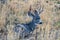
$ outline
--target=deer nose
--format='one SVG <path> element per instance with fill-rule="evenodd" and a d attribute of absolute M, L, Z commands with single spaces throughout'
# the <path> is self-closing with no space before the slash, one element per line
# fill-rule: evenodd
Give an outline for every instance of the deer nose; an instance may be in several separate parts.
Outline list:
<path fill-rule="evenodd" d="M 42 24 L 42 20 L 41 21 L 40 19 L 39 24 Z"/>
<path fill-rule="evenodd" d="M 42 24 L 42 22 L 38 23 L 41 24 Z"/>

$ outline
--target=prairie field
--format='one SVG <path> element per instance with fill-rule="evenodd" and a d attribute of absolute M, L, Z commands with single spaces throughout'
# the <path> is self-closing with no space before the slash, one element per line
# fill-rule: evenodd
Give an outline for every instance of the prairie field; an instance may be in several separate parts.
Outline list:
<path fill-rule="evenodd" d="M 60 40 L 60 0 L 0 0 L 0 40 L 56 40 Z M 34 11 L 34 10 L 38 10 L 38 12 L 42 10 L 43 10 L 40 15 L 39 15 L 42 21 L 42 24 L 38 25 L 37 24 L 37 29 L 36 28 L 32 34 L 33 36 L 29 37 L 29 39 L 28 38 L 26 39 L 21 39 L 19 38 L 19 34 L 17 35 L 18 34 L 13 31 L 14 25 L 14 23 L 21 23 L 19 24 L 24 23 L 25 24 L 30 22 L 32 19 L 32 17 L 27 16 L 28 10 L 29 12 L 30 6 L 32 10 L 32 14 Z M 1 28 L 3 30 L 1 33 Z M 37 30 L 37 34 L 36 35 L 36 30 Z M 37 35 L 37 38 L 34 37 Z M 16 20 L 17 20 L 17 21 L 16 22 Z M 35 35 L 33 35 L 33 34 L 34 34 Z"/>

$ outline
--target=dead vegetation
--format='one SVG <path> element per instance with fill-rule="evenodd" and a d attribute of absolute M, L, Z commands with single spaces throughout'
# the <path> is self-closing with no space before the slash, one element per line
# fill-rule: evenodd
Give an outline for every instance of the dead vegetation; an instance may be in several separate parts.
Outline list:
<path fill-rule="evenodd" d="M 42 25 L 39 25 L 39 32 L 41 33 L 40 36 L 38 36 L 38 40 L 55 40 L 55 35 L 58 30 L 56 30 L 58 28 L 60 29 L 60 21 L 59 20 L 60 20 L 60 6 L 59 6 L 60 5 L 60 2 L 57 0 L 56 1 L 54 0 L 52 1 L 52 0 L 39 0 L 37 1 L 37 0 L 32 0 L 32 1 L 30 0 L 29 1 L 27 0 L 27 1 L 22 1 L 22 0 L 19 0 L 17 1 L 17 0 L 8 0 L 8 1 L 6 1 L 7 3 L 6 4 L 1 3 L 1 1 L 0 1 L 0 30 L 1 28 L 4 28 L 5 25 L 6 25 L 6 19 L 8 22 L 7 22 L 8 23 L 7 28 L 10 28 L 8 29 L 9 32 L 8 32 L 8 38 L 9 38 L 8 40 L 11 39 L 11 40 L 15 40 L 12 37 L 14 37 L 14 33 L 13 33 L 13 30 L 12 30 L 14 26 L 14 22 L 17 22 L 17 23 L 25 23 L 26 22 L 28 23 L 29 21 L 32 21 L 30 19 L 32 19 L 32 18 L 30 18 L 27 16 L 27 12 L 29 10 L 30 4 L 32 7 L 33 10 L 39 8 L 41 6 L 41 7 L 44 7 L 44 11 L 41 13 L 41 19 L 42 19 L 43 23 Z M 60 38 L 60 36 L 59 36 L 59 38 L 56 39 L 57 40 Z M 18 21 L 14 20 L 17 19 Z M 57 32 L 60 33 L 60 32 Z M 42 29 L 40 30 L 40 29 Z M 49 34 L 49 33 L 51 33 Z M 10 36 L 10 35 L 12 35 Z M 49 36 L 51 36 L 49 37 Z M 52 36 L 54 36 L 52 37 Z M 54 31 L 53 31 L 54 30 Z M 51 31 L 51 32 L 50 31 Z M 60 35 L 60 34 L 59 35 Z"/>

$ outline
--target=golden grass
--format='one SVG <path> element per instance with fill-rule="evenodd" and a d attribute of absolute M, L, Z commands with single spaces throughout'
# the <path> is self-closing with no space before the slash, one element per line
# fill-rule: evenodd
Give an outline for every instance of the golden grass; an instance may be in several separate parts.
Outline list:
<path fill-rule="evenodd" d="M 39 6 L 44 6 L 44 11 L 41 13 L 41 18 L 43 20 L 43 24 L 42 27 L 40 26 L 40 28 L 44 29 L 45 28 L 45 31 L 47 32 L 47 39 L 50 39 L 48 38 L 48 33 L 49 33 L 49 31 L 51 28 L 52 27 L 53 20 L 57 21 L 60 20 L 60 15 L 59 16 L 57 15 L 57 16 L 55 16 L 56 13 L 60 13 L 60 11 L 59 12 L 56 12 L 54 11 L 54 12 L 52 12 L 52 9 L 56 8 L 54 6 L 55 6 L 54 2 L 51 1 L 49 1 L 49 3 L 46 3 L 46 0 L 29 0 L 30 1 L 25 2 L 21 0 L 20 1 L 17 1 L 17 0 L 12 0 L 12 1 L 9 1 L 7 2 L 7 5 L 3 4 L 0 3 L 0 27 L 3 28 L 5 24 L 5 22 L 6 21 L 5 19 L 8 13 L 9 14 L 11 10 L 10 9 L 12 9 L 12 13 L 14 11 L 15 14 L 14 14 L 14 16 L 11 15 L 10 17 L 10 20 L 11 22 L 15 20 L 12 17 L 17 17 L 21 23 L 24 23 L 29 21 L 31 21 L 32 18 L 31 19 L 25 15 L 25 16 L 23 16 L 24 12 L 26 12 L 27 15 L 27 12 L 29 9 L 30 8 L 30 4 L 32 7 L 33 10 L 39 7 L 34 4 L 37 4 L 37 1 L 39 1 L 40 3 L 38 3 L 39 4 Z M 1 9 L 1 5 L 3 5 Z M 51 6 L 50 4 L 52 4 Z M 25 19 L 24 17 L 26 17 Z M 13 20 L 11 21 L 11 20 Z M 54 12 L 55 12 L 55 13 Z M 12 19 L 11 19 L 12 18 Z M 24 20 L 25 20 L 25 21 Z M 44 30 L 43 30 L 44 31 Z M 9 35 L 10 35 L 10 34 Z"/>

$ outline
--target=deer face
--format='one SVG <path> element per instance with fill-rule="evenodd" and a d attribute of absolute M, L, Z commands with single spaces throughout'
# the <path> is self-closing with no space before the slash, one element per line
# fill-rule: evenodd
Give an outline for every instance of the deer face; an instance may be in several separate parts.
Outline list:
<path fill-rule="evenodd" d="M 40 18 L 39 13 L 36 9 L 34 12 L 34 14 L 33 14 L 30 12 L 27 13 L 29 14 L 27 15 L 32 16 L 33 20 L 32 21 L 36 24 L 42 24 L 42 22 Z"/>

